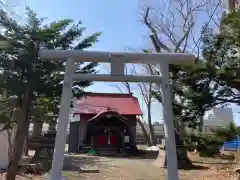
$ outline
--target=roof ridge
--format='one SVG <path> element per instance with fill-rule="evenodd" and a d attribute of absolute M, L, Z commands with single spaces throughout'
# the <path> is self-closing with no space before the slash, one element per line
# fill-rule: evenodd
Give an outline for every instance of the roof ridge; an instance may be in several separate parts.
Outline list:
<path fill-rule="evenodd" d="M 85 96 L 104 96 L 119 97 L 136 97 L 132 95 L 134 94 L 124 93 L 105 93 L 91 92 L 86 92 L 82 95 Z"/>

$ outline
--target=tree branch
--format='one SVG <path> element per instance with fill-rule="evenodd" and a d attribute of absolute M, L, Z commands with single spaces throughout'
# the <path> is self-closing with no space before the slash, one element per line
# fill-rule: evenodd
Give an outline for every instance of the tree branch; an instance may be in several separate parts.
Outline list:
<path fill-rule="evenodd" d="M 161 49 L 163 49 L 167 51 L 167 52 L 171 52 L 171 49 L 167 47 L 164 43 L 161 42 L 157 34 L 157 32 L 150 21 L 149 20 L 149 15 L 150 9 L 149 6 L 146 10 L 144 18 L 144 22 L 151 32 L 153 37 L 151 38 L 151 36 L 149 37 L 154 40 L 154 45 L 158 48 L 156 49 L 160 49 L 157 52 Z"/>

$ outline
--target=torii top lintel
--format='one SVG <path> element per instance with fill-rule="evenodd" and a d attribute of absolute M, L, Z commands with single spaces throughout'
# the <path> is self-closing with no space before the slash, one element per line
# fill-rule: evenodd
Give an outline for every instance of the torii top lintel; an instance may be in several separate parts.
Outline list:
<path fill-rule="evenodd" d="M 175 64 L 184 65 L 193 64 L 196 57 L 192 54 L 186 53 L 145 53 L 113 52 L 106 52 L 88 51 L 66 50 L 52 50 L 44 49 L 39 52 L 41 58 L 51 60 L 66 60 L 70 58 L 74 59 L 75 61 L 82 62 L 103 62 L 110 63 L 112 58 L 113 59 L 120 60 L 124 63 L 150 64 L 157 64 L 162 63 Z"/>

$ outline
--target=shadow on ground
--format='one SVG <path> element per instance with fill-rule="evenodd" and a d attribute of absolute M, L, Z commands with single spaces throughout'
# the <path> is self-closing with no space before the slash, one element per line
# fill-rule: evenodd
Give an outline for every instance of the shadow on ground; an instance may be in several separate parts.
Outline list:
<path fill-rule="evenodd" d="M 235 156 L 232 154 L 219 154 L 221 155 L 217 155 L 211 158 L 202 158 L 199 160 L 194 160 L 191 162 L 199 164 L 214 165 L 230 165 L 234 164 Z"/>
<path fill-rule="evenodd" d="M 209 168 L 210 167 L 199 165 L 197 165 L 193 164 L 193 165 L 181 168 L 181 170 L 208 170 Z"/>
<path fill-rule="evenodd" d="M 220 164 L 225 165 L 231 165 L 234 163 L 228 162 L 223 162 L 215 161 L 217 162 L 211 161 L 192 161 L 193 163 L 200 164 L 213 165 L 222 165 Z"/>

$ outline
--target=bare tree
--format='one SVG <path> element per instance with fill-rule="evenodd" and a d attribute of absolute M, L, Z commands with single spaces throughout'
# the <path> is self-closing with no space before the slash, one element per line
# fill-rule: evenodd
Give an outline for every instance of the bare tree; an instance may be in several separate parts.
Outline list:
<path fill-rule="evenodd" d="M 144 125 L 144 123 L 143 119 L 138 118 L 137 121 L 141 128 L 143 132 L 144 137 L 149 147 L 152 146 L 152 143 L 148 133 Z"/>
<path fill-rule="evenodd" d="M 194 53 L 199 56 L 201 44 L 202 32 L 205 29 L 201 29 L 205 23 L 206 26 L 213 26 L 219 23 L 219 14 L 223 14 L 222 13 L 225 7 L 221 0 L 216 1 L 202 0 L 204 1 L 182 0 L 172 0 L 168 2 L 161 0 L 157 7 L 155 7 L 156 3 L 150 4 L 144 4 L 142 11 L 142 19 L 144 24 L 146 25 L 150 32 L 149 39 L 150 37 L 150 42 L 153 46 L 153 51 L 158 52 L 187 52 Z M 201 15 L 209 16 L 209 19 L 203 21 L 197 17 Z M 164 12 L 160 11 L 165 8 Z M 163 6 L 160 8 L 159 6 Z"/>
<path fill-rule="evenodd" d="M 149 147 L 150 146 L 155 145 L 156 143 L 155 139 L 154 132 L 151 119 L 151 103 L 147 97 L 143 96 L 145 102 L 147 106 L 148 110 L 147 109 L 148 118 L 149 134 L 148 133 L 144 125 L 144 122 L 142 118 L 138 118 L 137 121 L 141 128 L 145 139 Z M 129 94 L 133 94 L 131 88 L 130 84 L 127 82 L 123 82 L 123 84 L 127 90 L 127 91 Z M 121 86 L 115 85 L 114 85 L 122 94 L 123 92 Z"/>
<path fill-rule="evenodd" d="M 142 97 L 147 108 L 147 118 L 149 129 L 150 140 L 152 145 L 156 145 L 156 140 L 154 131 L 154 127 L 152 121 L 152 116 L 151 112 L 152 108 L 153 97 L 152 93 L 153 89 L 153 83 L 139 83 L 137 84 L 140 91 Z M 137 72 L 137 68 L 142 70 L 145 74 L 152 75 L 153 73 L 152 66 L 150 65 L 145 65 L 136 67 L 135 65 L 132 65 L 132 71 L 135 75 L 140 74 Z"/>
<path fill-rule="evenodd" d="M 209 27 L 218 27 L 220 20 L 222 14 L 225 7 L 221 0 L 204 0 L 200 1 L 194 0 L 170 0 L 168 1 L 162 0 L 158 1 L 153 1 L 150 3 L 146 1 L 141 10 L 141 14 L 143 23 L 145 24 L 149 31 L 149 36 L 151 47 L 151 51 L 159 53 L 162 52 L 179 52 L 183 53 L 187 52 L 196 54 L 199 58 L 201 49 L 201 40 L 203 32 Z M 179 120 L 176 126 L 176 135 L 179 135 L 178 138 L 182 142 L 184 137 L 185 131 L 185 127 L 184 123 Z M 183 97 L 175 91 L 173 91 L 173 100 L 180 104 L 185 104 Z M 185 163 L 189 163 L 189 159 L 187 158 L 187 154 L 184 150 L 180 149 L 179 150 L 181 154 L 181 159 L 185 160 Z M 176 76 L 172 71 L 170 75 L 172 77 Z M 198 17 L 203 16 L 208 18 L 203 19 Z M 156 71 L 151 71 L 152 74 L 156 74 Z M 159 88 L 157 86 L 157 90 L 160 94 Z M 174 82 L 177 83 L 177 79 L 174 79 Z M 157 100 L 161 102 L 161 98 Z M 199 123 L 203 126 L 203 122 Z M 203 121 L 202 118 L 199 119 Z"/>
<path fill-rule="evenodd" d="M 151 42 L 154 46 L 154 51 L 160 52 L 159 51 L 176 52 L 193 52 L 197 54 L 199 53 L 199 49 L 202 28 L 205 23 L 207 23 L 207 25 L 212 27 L 219 23 L 219 18 L 222 14 L 226 7 L 221 0 L 204 0 L 200 1 L 196 0 L 170 0 L 168 1 L 160 0 L 160 3 L 144 4 L 141 12 L 143 23 L 146 25 L 150 32 L 150 38 Z M 205 19 L 199 16 L 210 17 Z"/>

